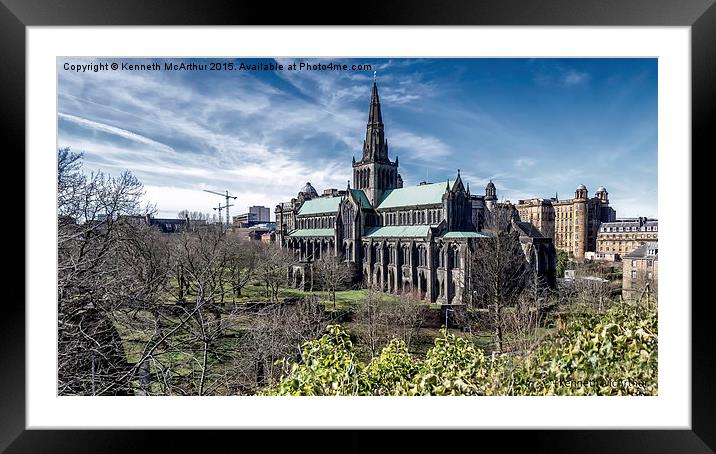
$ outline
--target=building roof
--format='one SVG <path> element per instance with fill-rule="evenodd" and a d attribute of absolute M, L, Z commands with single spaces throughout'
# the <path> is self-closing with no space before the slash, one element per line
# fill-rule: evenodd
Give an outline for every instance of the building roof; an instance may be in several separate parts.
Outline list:
<path fill-rule="evenodd" d="M 389 190 L 385 194 L 377 209 L 384 209 L 410 206 L 442 204 L 442 197 L 446 190 L 445 183 L 433 183 L 428 184 Z"/>
<path fill-rule="evenodd" d="M 372 208 L 372 207 L 363 190 L 355 189 L 350 189 L 351 192 L 353 196 L 360 204 L 362 208 Z"/>
<path fill-rule="evenodd" d="M 481 232 L 467 231 L 453 231 L 445 233 L 440 237 L 442 238 L 484 238 L 489 236 Z"/>
<path fill-rule="evenodd" d="M 625 258 L 635 259 L 636 258 L 649 258 L 658 259 L 658 242 L 648 242 L 635 249 L 631 252 L 623 256 Z"/>
<path fill-rule="evenodd" d="M 311 215 L 327 213 L 336 213 L 342 199 L 341 195 L 336 197 L 319 197 L 305 201 L 298 212 L 298 216 Z"/>
<path fill-rule="evenodd" d="M 318 195 L 317 192 L 310 182 L 307 182 L 300 192 L 305 194 Z"/>
<path fill-rule="evenodd" d="M 326 228 L 324 229 L 300 229 L 291 231 L 288 235 L 290 237 L 333 237 L 335 233 L 335 230 L 331 228 Z"/>
<path fill-rule="evenodd" d="M 521 221 L 515 221 L 515 223 L 518 228 L 523 234 L 533 238 L 543 238 L 543 236 L 539 230 L 535 226 L 529 222 Z"/>
<path fill-rule="evenodd" d="M 576 189 L 579 190 L 585 190 L 587 189 L 585 185 L 581 184 L 579 184 Z"/>
<path fill-rule="evenodd" d="M 395 238 L 393 237 L 402 238 L 423 238 L 429 235 L 431 227 L 437 227 L 437 225 L 415 225 L 413 226 L 389 226 L 368 228 L 366 233 L 365 238 Z"/>

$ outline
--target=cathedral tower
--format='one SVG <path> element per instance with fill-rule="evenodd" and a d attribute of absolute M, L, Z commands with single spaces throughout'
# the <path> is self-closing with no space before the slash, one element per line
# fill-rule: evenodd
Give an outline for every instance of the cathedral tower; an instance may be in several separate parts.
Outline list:
<path fill-rule="evenodd" d="M 391 162 L 388 156 L 388 144 L 385 138 L 384 127 L 377 86 L 374 77 L 366 134 L 362 151 L 362 157 L 360 161 L 353 161 L 353 184 L 354 188 L 363 190 L 372 205 L 376 207 L 382 198 L 385 191 L 397 188 L 402 181 L 398 172 L 398 160 Z"/>

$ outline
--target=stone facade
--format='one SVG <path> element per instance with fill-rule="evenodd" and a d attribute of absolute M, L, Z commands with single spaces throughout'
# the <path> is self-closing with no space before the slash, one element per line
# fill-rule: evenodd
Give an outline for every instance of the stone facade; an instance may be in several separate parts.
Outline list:
<path fill-rule="evenodd" d="M 486 186 L 485 195 L 472 194 L 468 185 L 463 184 L 459 169 L 454 182 L 436 183 L 423 182 L 417 186 L 403 187 L 398 158 L 393 161 L 389 157 L 377 86 L 374 81 L 361 159 L 352 161 L 353 183 L 343 191 L 327 190 L 322 197 L 309 182 L 291 201 L 278 204 L 275 209 L 277 242 L 293 251 L 299 264 L 291 270 L 294 284 L 300 287 L 310 281 L 310 263 L 328 254 L 340 257 L 354 266 L 356 280 L 376 284 L 386 292 L 417 292 L 422 299 L 443 304 L 463 303 L 473 242 L 488 236 L 481 231 L 487 213 L 497 205 L 496 189 L 492 181 Z M 521 239 L 528 258 L 553 286 L 554 280 L 554 250 L 550 240 L 543 237 L 531 238 L 529 233 L 522 232 Z"/>
<path fill-rule="evenodd" d="M 548 199 L 535 199 L 519 200 L 516 206 L 522 221 L 529 222 L 536 226 L 545 237 L 553 238 L 556 248 L 567 252 L 577 258 L 584 258 L 587 251 L 593 252 L 597 250 L 597 237 L 600 225 L 605 222 L 615 221 L 616 217 L 616 211 L 609 206 L 608 193 L 604 187 L 599 187 L 594 197 L 589 198 L 587 188 L 580 184 L 575 191 L 575 195 L 573 199 L 560 200 L 556 197 Z"/>
<path fill-rule="evenodd" d="M 658 220 L 644 217 L 630 219 L 621 219 L 614 222 L 603 223 L 600 227 L 597 238 L 597 252 L 617 254 L 623 256 L 630 253 L 639 247 L 651 241 L 658 241 Z"/>
<path fill-rule="evenodd" d="M 651 298 L 656 295 L 658 288 L 658 242 L 647 242 L 624 256 L 622 262 L 623 277 L 622 296 L 626 299 L 640 299 L 642 296 Z"/>

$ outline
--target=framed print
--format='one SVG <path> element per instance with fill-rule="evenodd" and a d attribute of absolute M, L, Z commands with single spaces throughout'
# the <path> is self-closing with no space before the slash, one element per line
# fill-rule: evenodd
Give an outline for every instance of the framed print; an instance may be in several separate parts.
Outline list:
<path fill-rule="evenodd" d="M 592 2 L 437 4 L 359 8 L 355 16 L 319 17 L 304 9 L 177 3 L 171 7 L 84 3 L 2 2 L 3 91 L 7 135 L 26 151 L 26 293 L 24 309 L 11 305 L 4 318 L 3 448 L 9 452 L 127 450 L 156 433 L 142 429 L 175 429 L 169 447 L 198 441 L 194 429 L 332 429 L 331 435 L 369 449 L 360 432 L 369 429 L 481 429 L 475 436 L 504 437 L 503 429 L 515 430 L 519 447 L 566 451 L 711 452 L 716 444 L 709 338 L 710 305 L 692 297 L 691 280 L 709 267 L 691 261 L 692 168 L 692 149 L 714 149 L 707 118 L 714 103 L 714 2 L 605 4 Z M 288 435 L 278 442 L 293 447 L 300 438 Z"/>

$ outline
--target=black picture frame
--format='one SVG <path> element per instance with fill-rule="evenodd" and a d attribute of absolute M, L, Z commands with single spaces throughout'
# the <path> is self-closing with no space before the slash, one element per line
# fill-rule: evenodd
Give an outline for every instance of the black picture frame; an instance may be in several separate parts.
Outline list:
<path fill-rule="evenodd" d="M 713 0 L 540 0 L 438 1 L 402 2 L 395 0 L 350 4 L 348 11 L 334 2 L 294 2 L 283 5 L 271 2 L 203 1 L 176 0 L 172 1 L 125 0 L 121 2 L 102 0 L 0 0 L 0 103 L 5 154 L 20 156 L 25 148 L 25 29 L 29 26 L 119 25 L 458 25 L 633 26 L 685 26 L 691 28 L 692 100 L 692 150 L 684 150 L 685 158 L 698 156 L 695 150 L 713 153 L 716 147 L 711 119 L 716 103 L 716 7 Z M 681 302 L 692 310 L 692 369 L 691 430 L 592 430 L 516 431 L 508 435 L 501 431 L 462 432 L 458 434 L 410 433 L 387 437 L 380 442 L 380 449 L 408 450 L 413 445 L 424 449 L 426 440 L 434 440 L 444 449 L 458 449 L 456 437 L 468 442 L 469 449 L 487 449 L 495 441 L 511 448 L 556 452 L 712 452 L 716 449 L 716 387 L 712 385 L 715 359 L 710 327 L 714 319 L 711 298 Z M 198 442 L 207 448 L 228 440 L 236 450 L 246 443 L 246 434 L 235 435 L 228 431 L 197 437 L 193 431 L 130 431 L 108 430 L 95 431 L 25 430 L 25 309 L 16 297 L 5 301 L 1 317 L 0 449 L 10 452 L 121 452 L 150 450 L 148 439 L 162 440 L 163 451 L 187 447 Z M 320 438 L 288 432 L 286 436 L 268 436 L 271 449 L 309 447 L 339 450 L 364 451 L 377 446 L 377 438 L 362 432 L 334 431 Z M 705 282 L 702 275 L 708 271 L 692 262 L 693 282 Z M 691 195 L 707 194 L 694 184 Z M 698 180 L 694 174 L 692 181 L 708 183 L 708 177 Z M 33 239 L 25 236 L 26 245 Z"/>

